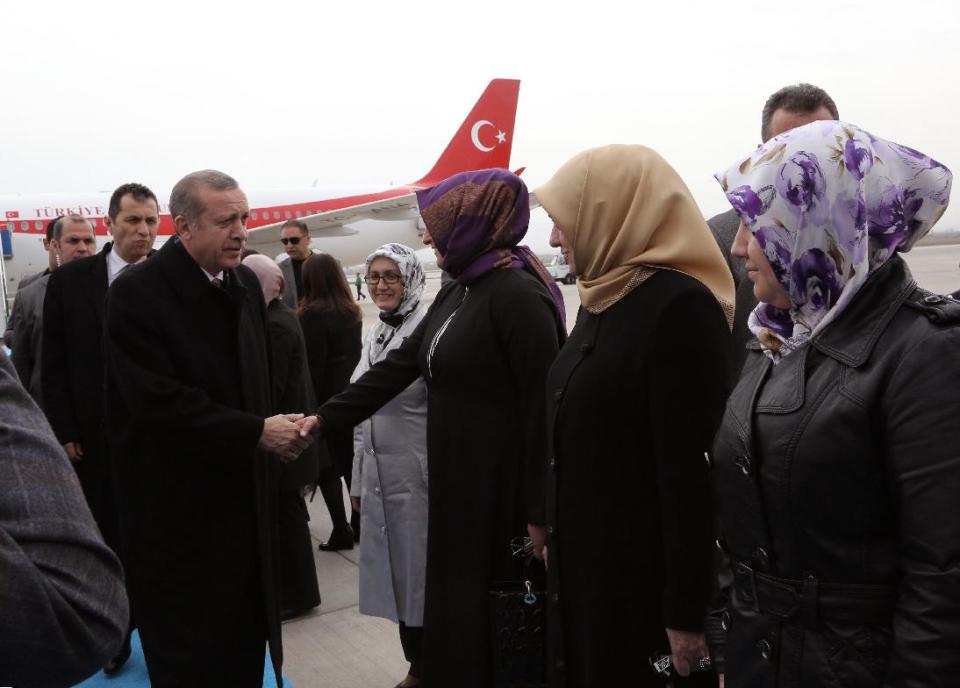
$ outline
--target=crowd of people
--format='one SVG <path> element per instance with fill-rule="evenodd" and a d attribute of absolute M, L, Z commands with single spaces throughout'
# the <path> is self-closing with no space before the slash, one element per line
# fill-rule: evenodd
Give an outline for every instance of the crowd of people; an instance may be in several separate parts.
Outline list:
<path fill-rule="evenodd" d="M 118 187 L 108 209 L 113 242 L 94 255 L 93 228 L 80 216 L 61 217 L 48 226 L 50 269 L 19 289 L 10 336 L 14 361 L 0 361 L 3 412 L 0 482 L 0 683 L 66 686 L 100 667 L 119 672 L 138 628 L 153 686 L 261 686 L 266 646 L 278 678 L 283 660 L 280 624 L 321 604 L 304 494 L 319 488 L 334 525 L 321 550 L 360 548 L 360 613 L 394 620 L 409 668 L 398 687 L 454 688 L 698 685 L 739 687 L 952 686 L 960 675 L 960 520 L 948 515 L 960 495 L 960 301 L 918 288 L 901 256 L 932 228 L 948 206 L 952 174 L 932 157 L 840 120 L 835 102 L 820 88 L 801 83 L 773 93 L 762 112 L 761 145 L 715 175 L 732 209 L 706 221 L 683 180 L 660 154 L 642 145 L 612 145 L 579 152 L 532 194 L 554 223 L 550 239 L 577 277 L 581 308 L 571 325 L 557 284 L 524 240 L 532 196 L 518 175 L 498 169 L 465 172 L 417 192 L 424 241 L 449 279 L 428 307 L 416 247 L 388 243 L 371 254 L 353 292 L 336 258 L 311 251 L 306 224 L 291 220 L 280 230 L 287 257 L 279 263 L 245 249 L 247 200 L 236 181 L 220 171 L 194 172 L 176 184 L 169 202 L 176 235 L 153 252 L 160 207 L 150 189 L 136 183 Z M 524 621 L 494 605 L 494 594 L 525 581 Z M 362 338 L 363 283 L 380 319 Z M 522 679 L 503 654 L 526 655 Z"/>

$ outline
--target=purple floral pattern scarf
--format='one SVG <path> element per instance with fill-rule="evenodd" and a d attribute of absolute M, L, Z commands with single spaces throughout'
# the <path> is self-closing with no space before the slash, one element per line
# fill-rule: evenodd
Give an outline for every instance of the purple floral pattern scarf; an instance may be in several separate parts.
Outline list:
<path fill-rule="evenodd" d="M 869 275 L 897 252 L 906 252 L 931 229 L 947 208 L 952 176 L 946 167 L 918 151 L 879 138 L 853 125 L 836 121 L 819 121 L 782 133 L 730 168 L 715 175 L 734 209 L 756 238 L 792 304 L 786 311 L 761 302 L 749 317 L 748 326 L 774 362 L 787 355 L 836 319 L 860 290 Z"/>
<path fill-rule="evenodd" d="M 443 269 L 461 284 L 468 285 L 495 268 L 501 260 L 509 257 L 513 259 L 509 267 L 527 270 L 540 279 L 550 292 L 556 311 L 558 331 L 566 339 L 565 310 L 562 294 L 543 264 L 529 248 L 517 244 L 526 235 L 530 216 L 528 191 L 524 182 L 516 175 L 504 169 L 488 169 L 457 174 L 432 187 L 416 192 L 421 217 L 443 259 Z"/>

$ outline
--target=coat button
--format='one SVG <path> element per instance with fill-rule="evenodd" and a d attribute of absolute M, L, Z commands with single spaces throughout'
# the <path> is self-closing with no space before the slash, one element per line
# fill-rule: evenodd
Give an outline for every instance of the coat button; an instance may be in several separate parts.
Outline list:
<path fill-rule="evenodd" d="M 381 534 L 385 534 L 386 532 L 386 528 L 385 526 L 381 526 L 380 529 Z"/>
<path fill-rule="evenodd" d="M 704 452 L 704 458 L 706 462 L 708 469 L 712 468 L 712 462 L 710 457 L 709 452 Z"/>
<path fill-rule="evenodd" d="M 549 534 L 553 534 L 555 531 L 553 526 L 552 525 L 548 525 L 546 528 L 546 532 Z"/>
<path fill-rule="evenodd" d="M 551 601 L 555 603 L 559 601 L 559 597 L 558 593 L 552 593 L 550 596 Z"/>
<path fill-rule="evenodd" d="M 757 547 L 754 552 L 754 559 L 758 567 L 765 569 L 769 566 L 769 556 L 766 550 L 762 547 Z"/>
<path fill-rule="evenodd" d="M 381 494 L 381 490 L 379 487 L 375 487 L 374 489 L 374 493 L 377 495 L 379 495 Z"/>
<path fill-rule="evenodd" d="M 580 345 L 580 353 L 585 356 L 589 354 L 592 349 L 592 344 L 585 342 Z"/>
<path fill-rule="evenodd" d="M 551 470 L 556 470 L 556 459 L 551 457 L 548 465 Z"/>
<path fill-rule="evenodd" d="M 744 476 L 749 476 L 751 472 L 751 462 L 748 456 L 744 455 L 739 455 L 733 462 L 739 467 Z"/>
<path fill-rule="evenodd" d="M 929 295 L 923 298 L 925 303 L 930 304 L 938 304 L 944 302 L 944 297 L 940 295 Z"/>
<path fill-rule="evenodd" d="M 757 643 L 757 648 L 759 651 L 762 658 L 767 661 L 771 660 L 773 656 L 773 646 L 768 640 L 764 639 Z"/>
<path fill-rule="evenodd" d="M 724 632 L 725 631 L 729 630 L 731 618 L 729 613 L 726 611 L 724 611 L 721 616 L 720 622 L 721 628 Z"/>
<path fill-rule="evenodd" d="M 556 401 L 560 401 L 562 399 L 564 392 L 562 389 L 558 389 L 560 390 L 556 390 L 554 394 L 554 398 Z"/>

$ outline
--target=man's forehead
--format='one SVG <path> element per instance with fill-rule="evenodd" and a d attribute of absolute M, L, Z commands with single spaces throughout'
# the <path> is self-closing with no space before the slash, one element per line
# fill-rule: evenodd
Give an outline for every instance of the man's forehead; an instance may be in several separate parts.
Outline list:
<path fill-rule="evenodd" d="M 146 197 L 138 198 L 129 193 L 120 198 L 120 213 L 147 213 L 158 214 L 159 210 L 156 202 L 152 198 Z"/>
<path fill-rule="evenodd" d="M 81 234 L 86 233 L 93 234 L 93 229 L 90 223 L 86 221 L 76 220 L 65 220 L 62 232 L 63 235 L 70 234 Z"/>
<path fill-rule="evenodd" d="M 233 212 L 237 211 L 246 212 L 249 208 L 246 196 L 242 190 L 238 188 L 223 190 L 214 189 L 209 187 L 202 187 L 198 195 L 204 208 L 211 211 L 220 213 L 225 212 Z"/>

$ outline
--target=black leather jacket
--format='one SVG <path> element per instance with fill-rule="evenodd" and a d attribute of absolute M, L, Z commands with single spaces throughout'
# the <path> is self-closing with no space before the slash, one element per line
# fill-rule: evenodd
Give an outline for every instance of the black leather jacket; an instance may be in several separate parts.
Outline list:
<path fill-rule="evenodd" d="M 960 686 L 960 302 L 918 289 L 902 259 L 895 257 L 873 274 L 846 311 L 824 331 L 775 366 L 756 348 L 750 353 L 741 378 L 730 399 L 714 447 L 714 477 L 729 577 L 707 630 L 716 659 L 723 661 L 728 686 L 825 686 Z"/>

